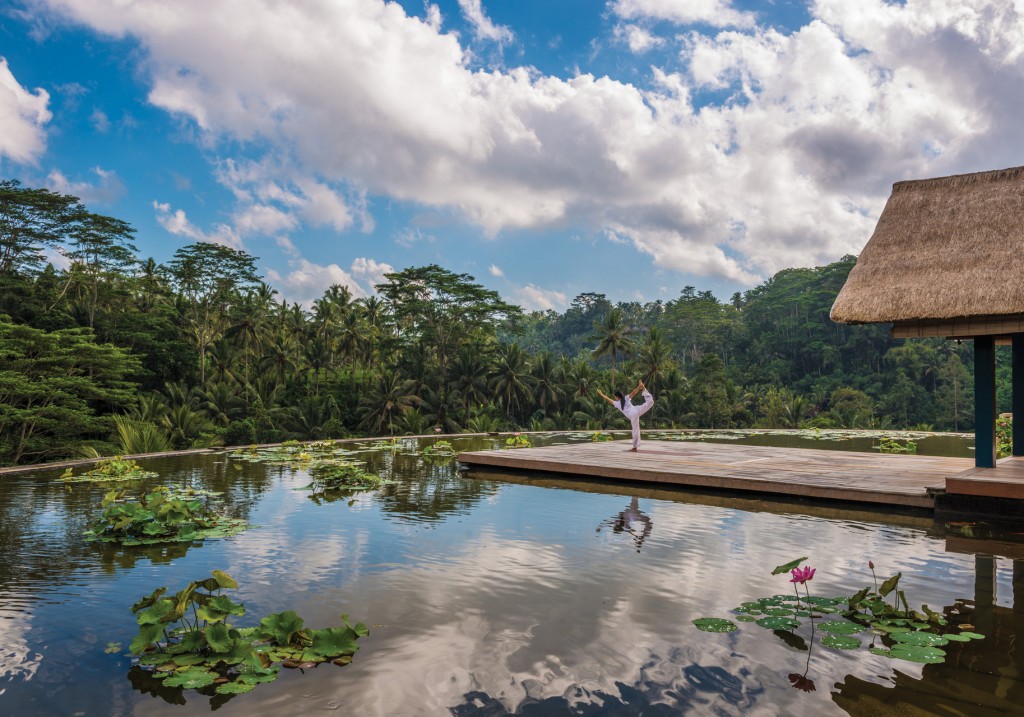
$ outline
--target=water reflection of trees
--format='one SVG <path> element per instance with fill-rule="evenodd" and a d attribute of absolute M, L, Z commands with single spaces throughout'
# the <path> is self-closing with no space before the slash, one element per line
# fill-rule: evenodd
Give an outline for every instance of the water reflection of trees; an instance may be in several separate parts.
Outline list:
<path fill-rule="evenodd" d="M 378 500 L 383 512 L 413 520 L 435 521 L 453 513 L 465 513 L 482 500 L 496 493 L 500 487 L 493 482 L 469 479 L 460 472 L 457 461 L 426 460 L 420 454 L 405 450 L 385 450 L 358 456 L 362 460 L 366 460 L 368 471 L 379 475 L 389 481 L 378 491 Z"/>
<path fill-rule="evenodd" d="M 463 702 L 448 709 L 454 717 L 498 717 L 504 715 L 520 715 L 532 717 L 552 717 L 566 715 L 592 717 L 631 716 L 666 717 L 684 714 L 714 714 L 723 717 L 747 714 L 765 694 L 765 689 L 754 676 L 744 670 L 737 675 L 719 666 L 691 664 L 680 667 L 677 677 L 669 681 L 654 680 L 643 668 L 639 679 L 629 684 L 621 681 L 615 683 L 617 691 L 590 690 L 578 685 L 573 686 L 563 695 L 533 698 L 527 697 L 511 709 L 499 699 L 483 691 L 473 691 L 463 695 Z"/>
<path fill-rule="evenodd" d="M 120 483 L 82 483 L 71 485 L 59 482 L 59 470 L 5 476 L 0 483 L 0 575 L 0 588 L 33 582 L 51 584 L 76 571 L 95 567 L 98 556 L 101 568 L 106 571 L 129 568 L 142 558 L 162 564 L 184 556 L 192 543 L 125 547 L 114 544 L 84 543 L 83 533 L 90 522 L 100 515 L 99 505 L 104 494 L 113 489 L 124 490 L 131 499 L 158 485 L 185 486 L 222 493 L 222 509 L 233 517 L 246 519 L 260 499 L 272 486 L 274 478 L 266 466 L 231 462 L 219 453 L 140 460 L 141 466 L 161 474 L 156 478 Z"/>

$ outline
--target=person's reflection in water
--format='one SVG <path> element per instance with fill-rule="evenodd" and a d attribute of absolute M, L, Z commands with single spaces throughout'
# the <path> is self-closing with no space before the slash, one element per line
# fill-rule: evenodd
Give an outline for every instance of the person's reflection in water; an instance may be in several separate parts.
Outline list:
<path fill-rule="evenodd" d="M 603 527 L 610 525 L 614 533 L 626 532 L 633 536 L 637 552 L 640 552 L 643 542 L 651 533 L 653 526 L 651 519 L 640 510 L 638 503 L 638 497 L 633 496 L 631 500 L 629 506 L 615 517 L 607 519 L 597 527 L 597 532 L 601 531 Z M 642 523 L 642 528 L 637 525 Z"/>

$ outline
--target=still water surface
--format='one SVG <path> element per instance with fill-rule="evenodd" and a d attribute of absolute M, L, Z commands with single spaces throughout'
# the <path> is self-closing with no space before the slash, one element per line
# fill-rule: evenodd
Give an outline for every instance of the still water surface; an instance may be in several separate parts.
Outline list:
<path fill-rule="evenodd" d="M 234 461 L 224 454 L 183 456 L 145 461 L 162 475 L 145 484 L 175 483 L 223 491 L 230 510 L 256 526 L 233 538 L 164 547 L 113 548 L 82 543 L 81 534 L 107 487 L 55 483 L 59 470 L 0 477 L 0 715 L 190 715 L 288 715 L 305 714 L 494 716 L 499 715 L 1024 715 L 1023 656 L 1015 637 L 1024 633 L 1024 585 L 1016 584 L 1021 609 L 1013 611 L 1013 562 L 947 550 L 948 528 L 925 514 L 886 514 L 803 503 L 784 503 L 615 484 L 458 470 L 457 464 L 433 465 L 414 454 L 418 441 L 406 439 L 402 450 L 365 452 L 368 468 L 396 482 L 331 502 L 311 500 L 304 471 Z M 372 626 L 351 666 L 282 671 L 280 680 L 227 700 L 160 686 L 132 669 L 131 658 L 102 651 L 108 642 L 128 643 L 136 632 L 130 604 L 160 585 L 173 590 L 222 568 L 241 583 L 234 597 L 247 605 L 241 626 L 272 612 L 294 609 L 314 628 L 339 624 L 341 612 Z M 992 607 L 960 604 L 987 639 L 949 646 L 946 664 L 926 666 L 812 643 L 745 623 L 733 634 L 703 634 L 690 623 L 695 617 L 728 616 L 740 602 L 792 590 L 785 576 L 770 576 L 772 567 L 803 555 L 817 568 L 812 594 L 848 595 L 872 582 L 866 561 L 873 560 L 881 577 L 901 570 L 909 602 L 947 610 L 995 585 Z M 969 455 L 965 439 L 938 439 L 931 450 L 922 440 L 922 452 Z M 497 446 L 497 438 L 454 439 L 460 451 Z M 792 688 L 789 674 L 805 674 L 816 686 L 811 693 Z M 814 447 L 865 448 L 863 441 L 813 443 Z M 587 438 L 535 437 L 534 445 Z M 998 540 L 1020 543 L 1011 526 Z"/>

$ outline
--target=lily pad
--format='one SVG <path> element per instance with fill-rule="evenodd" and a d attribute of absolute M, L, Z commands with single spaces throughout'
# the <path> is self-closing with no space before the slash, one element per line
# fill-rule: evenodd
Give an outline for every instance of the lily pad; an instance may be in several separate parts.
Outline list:
<path fill-rule="evenodd" d="M 892 639 L 902 644 L 918 646 L 927 646 L 936 647 L 948 644 L 948 639 L 942 636 L 933 633 L 921 632 L 903 632 L 890 635 Z"/>
<path fill-rule="evenodd" d="M 217 694 L 225 694 L 234 695 L 246 693 L 251 691 L 254 689 L 255 685 L 239 681 L 229 682 L 219 685 L 216 689 Z"/>
<path fill-rule="evenodd" d="M 925 664 L 937 664 L 945 661 L 946 653 L 942 650 L 936 647 L 910 645 L 901 643 L 893 647 L 890 651 L 890 656 L 897 659 L 902 659 L 907 661 Z"/>
<path fill-rule="evenodd" d="M 737 625 L 729 620 L 721 618 L 699 618 L 692 621 L 699 630 L 707 632 L 725 633 L 734 631 L 738 629 Z"/>
<path fill-rule="evenodd" d="M 970 639 L 975 640 L 980 639 L 984 639 L 984 635 L 974 632 L 965 631 L 958 634 L 962 636 L 968 637 Z"/>
<path fill-rule="evenodd" d="M 857 638 L 848 635 L 840 634 L 829 634 L 822 637 L 821 644 L 825 646 L 840 649 L 855 649 L 861 646 L 861 641 Z"/>
<path fill-rule="evenodd" d="M 947 633 L 942 636 L 947 640 L 957 642 L 969 642 L 971 638 L 961 633 Z"/>
<path fill-rule="evenodd" d="M 794 614 L 794 611 L 787 608 L 770 608 L 763 611 L 766 616 L 778 617 L 781 616 L 790 616 Z"/>
<path fill-rule="evenodd" d="M 844 621 L 837 621 L 833 620 L 822 622 L 817 626 L 819 630 L 836 635 L 850 635 L 858 633 L 862 631 L 861 627 L 850 622 Z"/>
<path fill-rule="evenodd" d="M 182 687 L 188 689 L 196 689 L 212 685 L 219 675 L 204 668 L 192 668 L 182 672 L 168 676 L 164 681 L 164 685 L 170 687 Z"/>
<path fill-rule="evenodd" d="M 736 620 L 740 622 L 756 622 L 759 618 L 752 615 L 743 614 L 736 616 Z"/>
<path fill-rule="evenodd" d="M 762 618 L 756 621 L 756 624 L 766 629 L 781 630 L 790 630 L 800 627 L 800 622 L 790 617 L 774 616 Z"/>

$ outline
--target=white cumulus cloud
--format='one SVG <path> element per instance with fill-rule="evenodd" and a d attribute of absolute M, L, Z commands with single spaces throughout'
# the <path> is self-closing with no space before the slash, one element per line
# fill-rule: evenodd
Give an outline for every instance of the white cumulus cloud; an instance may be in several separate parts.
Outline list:
<path fill-rule="evenodd" d="M 371 286 L 384 283 L 386 280 L 384 275 L 388 273 L 392 273 L 396 270 L 391 265 L 383 262 L 378 262 L 371 258 L 359 257 L 354 260 L 351 266 L 352 274 L 363 280 Z"/>
<path fill-rule="evenodd" d="M 188 219 L 185 211 L 181 209 L 172 210 L 170 203 L 161 203 L 154 200 L 153 205 L 158 223 L 171 234 L 185 238 L 195 242 L 205 242 L 221 244 L 236 249 L 242 249 L 243 244 L 242 239 L 234 228 L 229 225 L 221 223 L 216 225 L 212 232 L 204 232 L 196 226 Z"/>
<path fill-rule="evenodd" d="M 568 307 L 568 300 L 565 294 L 556 290 L 544 289 L 533 284 L 528 284 L 513 291 L 516 302 L 528 311 L 563 310 Z"/>
<path fill-rule="evenodd" d="M 85 181 L 70 181 L 61 170 L 53 170 L 48 174 L 46 183 L 51 190 L 59 193 L 72 195 L 78 197 L 86 206 L 94 204 L 107 205 L 113 204 L 127 192 L 126 186 L 115 171 L 95 167 L 91 170 L 97 177 L 97 181 L 93 183 Z"/>
<path fill-rule="evenodd" d="M 41 88 L 31 92 L 20 85 L 14 76 L 5 58 L 0 57 L 0 158 L 6 157 L 17 162 L 27 163 L 36 161 L 46 149 L 44 125 L 51 120 L 52 114 L 49 109 L 49 94 Z"/>
<path fill-rule="evenodd" d="M 480 40 L 486 40 L 504 44 L 510 43 L 514 38 L 514 34 L 508 27 L 494 24 L 492 20 L 486 15 L 482 6 L 482 0 L 458 0 L 458 4 L 467 20 L 473 28 L 475 39 Z M 433 25 L 434 23 L 428 12 L 428 20 Z M 439 20 L 436 26 L 439 27 Z"/>
<path fill-rule="evenodd" d="M 348 286 L 354 299 L 367 296 L 367 292 L 353 276 L 334 263 L 323 265 L 315 264 L 300 256 L 289 262 L 291 270 L 281 277 L 281 294 L 290 300 L 308 306 L 315 300 L 321 297 L 326 289 L 333 285 Z"/>
<path fill-rule="evenodd" d="M 909 2 L 818 0 L 809 7 L 812 21 L 793 32 L 764 28 L 723 0 L 617 0 L 608 7 L 625 23 L 671 22 L 685 29 L 673 68 L 652 67 L 649 87 L 584 73 L 559 78 L 528 67 L 475 70 L 457 34 L 440 32 L 440 13 L 427 11 L 427 20 L 408 16 L 398 3 L 366 0 L 288 4 L 267 0 L 197 1 L 47 0 L 59 12 L 102 33 L 137 40 L 151 103 L 196 125 L 204 142 L 228 155 L 244 145 L 261 156 L 235 161 L 233 187 L 240 206 L 267 204 L 296 218 L 342 230 L 361 223 L 360 197 L 379 195 L 457 214 L 492 236 L 511 228 L 574 227 L 624 239 L 662 268 L 751 283 L 782 267 L 820 264 L 864 246 L 894 180 L 1019 164 L 1012 151 L 1024 144 L 1024 7 L 1001 0 L 917 0 Z M 481 4 L 466 1 L 463 13 L 486 18 Z M 697 108 L 692 98 L 712 93 L 714 102 Z"/>
<path fill-rule="evenodd" d="M 663 20 L 682 25 L 702 23 L 717 27 L 752 27 L 757 19 L 753 13 L 737 11 L 729 0 L 614 0 L 608 4 L 614 14 L 625 19 L 642 19 Z"/>

